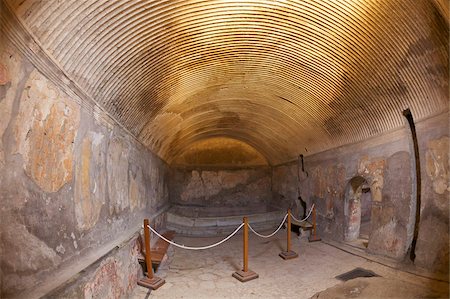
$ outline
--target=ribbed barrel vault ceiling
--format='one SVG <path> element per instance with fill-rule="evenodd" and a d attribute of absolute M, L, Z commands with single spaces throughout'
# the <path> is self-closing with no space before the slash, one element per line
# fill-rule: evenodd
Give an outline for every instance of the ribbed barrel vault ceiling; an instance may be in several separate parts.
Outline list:
<path fill-rule="evenodd" d="M 54 60 L 81 88 L 146 145 L 169 163 L 195 143 L 212 137 L 229 137 L 248 143 L 264 155 L 272 165 L 295 159 L 300 153 L 306 155 L 367 138 L 405 125 L 401 111 L 409 107 L 415 118 L 421 119 L 448 109 L 448 3 L 444 1 L 420 0 L 389 0 L 227 1 L 177 1 L 123 1 L 87 0 L 45 1 L 33 0 L 17 1 L 9 0 L 8 5 Z"/>

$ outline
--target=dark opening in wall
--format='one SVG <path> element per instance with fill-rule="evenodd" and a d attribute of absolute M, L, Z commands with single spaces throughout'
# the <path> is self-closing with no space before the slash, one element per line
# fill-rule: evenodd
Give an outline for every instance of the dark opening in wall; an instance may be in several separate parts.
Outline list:
<path fill-rule="evenodd" d="M 350 179 L 346 192 L 344 206 L 345 224 L 344 239 L 348 242 L 353 242 L 361 239 L 364 247 L 367 247 L 371 228 L 372 199 L 370 189 L 366 180 L 360 176 Z"/>

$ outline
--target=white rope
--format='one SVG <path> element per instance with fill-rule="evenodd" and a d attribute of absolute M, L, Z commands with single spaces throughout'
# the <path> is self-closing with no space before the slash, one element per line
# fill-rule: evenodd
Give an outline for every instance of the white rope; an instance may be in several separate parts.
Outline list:
<path fill-rule="evenodd" d="M 267 238 L 271 237 L 277 233 L 281 228 L 285 222 L 288 215 L 289 214 L 286 214 L 278 228 L 272 233 L 268 235 L 263 235 L 257 232 L 252 228 L 250 224 L 248 225 L 251 231 L 257 235 L 258 236 L 263 238 Z"/>
<path fill-rule="evenodd" d="M 298 222 L 303 222 L 307 220 L 310 216 L 312 212 L 312 211 L 314 208 L 314 204 L 313 204 L 310 209 L 309 213 L 308 214 L 304 219 L 300 220 L 296 219 L 291 213 L 292 220 L 293 219 Z"/>
<path fill-rule="evenodd" d="M 160 234 L 149 225 L 148 226 L 152 232 L 156 234 L 159 237 L 170 244 L 183 249 L 194 250 L 202 250 L 212 248 L 219 245 L 223 243 L 229 239 L 237 233 L 244 225 L 244 223 L 240 223 L 242 224 L 238 227 L 229 235 L 224 239 L 216 243 L 207 246 L 199 247 L 193 247 L 189 246 L 181 245 L 169 240 Z"/>

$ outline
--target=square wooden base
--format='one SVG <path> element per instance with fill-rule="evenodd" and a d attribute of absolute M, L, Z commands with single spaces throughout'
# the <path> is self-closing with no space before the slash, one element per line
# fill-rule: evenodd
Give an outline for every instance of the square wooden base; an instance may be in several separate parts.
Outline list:
<path fill-rule="evenodd" d="M 291 250 L 292 251 L 284 251 L 279 254 L 280 257 L 286 260 L 291 259 L 297 258 L 298 256 L 299 255 L 295 252 Z"/>
<path fill-rule="evenodd" d="M 310 243 L 311 242 L 321 241 L 321 238 L 320 237 L 311 235 L 308 239 Z"/>
<path fill-rule="evenodd" d="M 145 277 L 137 281 L 138 285 L 145 287 L 152 290 L 155 290 L 162 286 L 165 282 L 165 280 L 156 276 L 155 276 L 151 279 Z"/>
<path fill-rule="evenodd" d="M 257 278 L 260 276 L 258 274 L 250 270 L 249 270 L 246 272 L 245 272 L 241 270 L 233 273 L 232 276 L 242 282 L 246 282 Z"/>

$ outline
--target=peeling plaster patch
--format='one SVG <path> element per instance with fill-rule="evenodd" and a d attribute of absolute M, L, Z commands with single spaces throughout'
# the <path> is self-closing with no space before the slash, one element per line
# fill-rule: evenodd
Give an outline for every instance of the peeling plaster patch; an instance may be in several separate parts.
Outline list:
<path fill-rule="evenodd" d="M 76 241 L 76 238 L 73 232 L 71 233 L 71 237 L 73 240 L 73 245 L 76 250 L 78 247 L 78 245 Z"/>
<path fill-rule="evenodd" d="M 430 140 L 427 145 L 426 158 L 426 171 L 428 176 L 432 182 L 433 190 L 438 194 L 443 194 L 447 191 L 449 191 L 450 185 L 449 167 L 450 163 L 449 148 L 449 137 L 444 137 L 434 140 Z"/>
<path fill-rule="evenodd" d="M 264 177 L 254 182 L 247 185 L 247 189 L 250 193 L 251 194 L 257 194 L 261 192 L 260 190 L 264 190 L 267 189 L 267 186 L 270 186 L 271 182 L 269 177 Z"/>
<path fill-rule="evenodd" d="M 140 198 L 138 187 L 138 185 L 135 179 L 136 178 L 130 177 L 129 196 L 130 204 L 130 208 L 132 212 L 138 205 Z"/>
<path fill-rule="evenodd" d="M 15 131 L 17 143 L 17 151 L 24 157 L 26 173 L 46 192 L 56 192 L 66 183 L 72 180 L 73 170 L 73 145 L 78 127 L 80 116 L 79 107 L 64 95 L 59 93 L 56 88 L 39 73 L 34 71 L 27 82 L 27 90 L 22 95 L 19 114 L 17 120 Z"/>
<path fill-rule="evenodd" d="M 247 171 L 242 170 L 242 171 L 229 172 L 223 171 L 219 171 L 218 176 L 219 182 L 222 186 L 224 188 L 230 189 L 235 187 L 239 184 L 245 184 L 249 178 L 249 172 Z M 209 171 L 205 173 L 209 174 Z"/>
<path fill-rule="evenodd" d="M 205 195 L 204 193 L 205 193 L 202 180 L 198 171 L 194 170 L 193 172 L 192 170 L 192 175 L 188 184 L 186 188 L 181 194 L 180 199 L 183 201 L 187 201 L 195 195 L 194 199 L 195 198 L 201 197 Z"/>
<path fill-rule="evenodd" d="M 53 267 L 60 263 L 61 259 L 47 244 L 29 232 L 23 224 L 16 223 L 4 226 L 0 239 L 1 240 L 0 245 L 1 250 L 4 254 L 0 255 L 0 263 L 2 270 L 6 273 L 14 273 L 18 274 L 23 273 L 32 274 L 29 272 L 34 272 Z"/>
<path fill-rule="evenodd" d="M 98 147 L 101 143 L 104 137 L 104 135 L 100 133 L 94 132 L 90 132 L 90 134 L 93 146 L 96 147 Z"/>
<path fill-rule="evenodd" d="M 202 171 L 200 175 L 199 171 L 193 170 L 192 175 L 186 189 L 182 192 L 181 197 L 182 202 L 190 200 L 188 199 L 205 197 L 208 198 L 215 195 L 219 194 L 223 189 L 231 189 L 235 187 L 240 184 L 245 184 L 249 177 L 248 171 L 237 171 L 231 172 L 221 171 L 217 172 L 211 171 Z"/>
<path fill-rule="evenodd" d="M 395 219 L 395 211 L 393 207 L 372 206 L 373 212 L 373 216 L 372 221 L 379 225 L 373 229 L 371 233 L 371 242 L 369 242 L 369 249 L 373 252 L 390 252 L 389 248 L 394 244 L 395 232 L 397 222 Z"/>
<path fill-rule="evenodd" d="M 149 189 L 149 194 L 146 195 L 146 199 L 147 201 L 148 199 L 151 204 L 157 204 L 157 199 L 160 198 L 164 191 L 164 186 L 162 177 L 160 176 L 160 172 L 158 168 L 151 165 L 150 170 L 150 185 L 153 187 Z M 143 202 L 143 206 L 145 206 L 145 199 Z"/>
<path fill-rule="evenodd" d="M 165 181 L 166 177 L 166 172 L 161 169 L 157 164 L 152 164 L 148 167 L 150 168 L 149 172 L 147 169 L 146 173 L 149 173 L 150 177 L 150 182 L 149 184 L 150 188 L 145 188 L 145 192 L 146 191 L 144 200 L 142 202 L 142 207 L 145 207 L 148 202 L 151 206 L 151 208 L 155 208 L 160 205 L 165 201 L 168 200 L 168 186 Z"/>
<path fill-rule="evenodd" d="M 297 165 L 293 164 L 288 166 L 286 165 L 274 167 L 272 173 L 272 179 L 268 182 L 271 190 L 276 195 L 271 198 L 271 205 L 278 206 L 283 209 L 291 208 L 291 212 L 298 218 L 303 216 L 303 209 L 298 198 L 300 195 L 304 199 L 308 197 L 303 194 L 298 194 L 301 192 L 305 193 L 305 188 L 299 188 L 299 178 Z M 303 174 L 306 180 L 306 174 L 300 170 L 300 173 Z"/>
<path fill-rule="evenodd" d="M 7 66 L 2 63 L 0 63 L 0 85 L 6 85 L 9 81 L 10 83 L 10 79 Z"/>
<path fill-rule="evenodd" d="M 1 59 L 0 61 L 0 102 L 5 98 L 7 91 L 11 85 L 11 83 L 10 85 L 11 79 L 9 77 L 7 66 L 1 63 Z"/>
<path fill-rule="evenodd" d="M 59 244 L 56 248 L 56 252 L 61 253 L 59 254 L 63 254 L 65 253 L 65 249 L 63 245 L 61 244 Z"/>
<path fill-rule="evenodd" d="M 0 89 L 4 89 L 2 93 L 0 90 L 0 162 L 0 168 L 4 165 L 5 158 L 2 137 L 11 119 L 11 117 L 13 102 L 16 96 L 18 84 L 26 76 L 21 68 L 21 58 L 12 50 L 4 50 L 0 48 L 0 85 Z M 15 74 L 14 78 L 10 78 L 10 74 Z"/>
<path fill-rule="evenodd" d="M 75 171 L 75 188 L 74 193 L 75 209 L 75 213 L 78 227 L 83 230 L 91 229 L 98 221 L 101 209 L 104 203 L 106 185 L 105 176 L 105 164 L 102 151 L 100 147 L 103 135 L 99 133 L 91 132 L 83 140 L 81 148 L 80 158 L 78 160 Z"/>
<path fill-rule="evenodd" d="M 313 190 L 313 194 L 320 198 L 324 198 L 325 196 L 325 192 L 327 184 L 326 178 L 328 178 L 324 175 L 324 171 L 321 166 L 319 166 L 312 170 L 311 180 L 313 185 L 312 190 Z"/>
<path fill-rule="evenodd" d="M 86 284 L 84 288 L 84 298 L 88 299 L 95 298 L 121 298 L 124 294 L 123 289 L 121 289 L 120 278 L 118 274 L 118 269 L 119 267 L 114 259 L 108 258 L 103 264 L 96 272 L 93 279 L 90 283 Z"/>
<path fill-rule="evenodd" d="M 129 194 L 130 208 L 132 212 L 135 208 L 143 208 L 145 203 L 144 198 L 144 193 L 145 191 L 143 187 L 145 185 L 144 182 L 142 172 L 140 168 L 139 167 L 134 176 L 130 170 L 129 176 L 130 180 L 129 189 Z"/>
<path fill-rule="evenodd" d="M 369 161 L 368 157 L 363 157 L 359 164 L 358 173 L 369 180 L 372 197 L 372 200 L 376 202 L 382 202 L 382 191 L 384 184 L 384 171 L 386 163 L 384 159 L 373 160 Z"/>
<path fill-rule="evenodd" d="M 118 213 L 129 206 L 128 192 L 129 194 L 128 185 L 128 148 L 123 140 L 118 138 L 113 138 L 110 142 L 108 150 L 107 163 L 108 192 L 110 203 L 110 214 Z"/>
<path fill-rule="evenodd" d="M 397 221 L 393 217 L 388 223 L 371 233 L 375 236 L 372 237 L 372 243 L 375 239 L 378 245 L 376 245 L 380 248 L 380 251 L 384 249 L 384 254 L 397 258 L 401 257 L 403 248 L 404 240 L 404 236 L 400 233 L 399 228 Z"/>
<path fill-rule="evenodd" d="M 139 265 L 136 261 L 140 253 L 137 239 L 135 237 L 119 248 L 113 250 L 106 255 L 99 261 L 84 269 L 82 275 L 79 275 L 70 281 L 68 287 L 62 287 L 48 294 L 49 298 L 116 298 L 127 298 L 132 293 L 136 286 L 141 269 Z"/>

